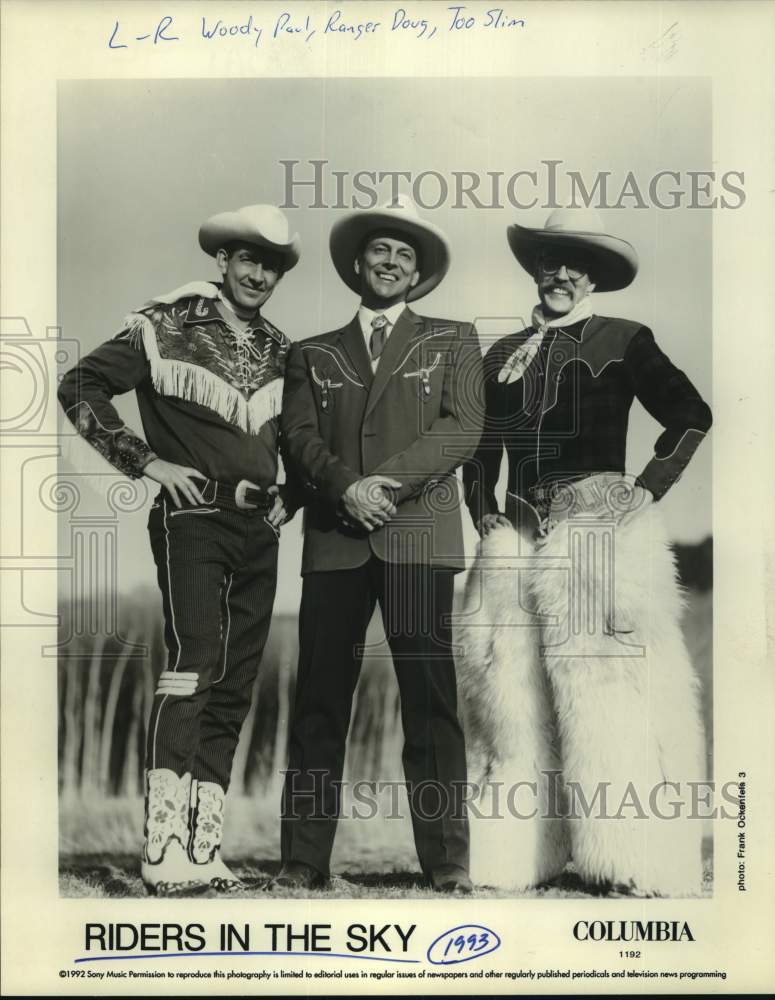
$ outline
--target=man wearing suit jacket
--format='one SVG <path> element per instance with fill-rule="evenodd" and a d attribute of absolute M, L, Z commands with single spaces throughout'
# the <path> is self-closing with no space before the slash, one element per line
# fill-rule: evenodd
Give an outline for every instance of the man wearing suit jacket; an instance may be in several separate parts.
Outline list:
<path fill-rule="evenodd" d="M 454 573 L 463 568 L 463 548 L 456 467 L 472 455 L 482 428 L 482 366 L 476 331 L 470 324 L 418 316 L 406 304 L 428 293 L 441 281 L 449 266 L 448 242 L 439 229 L 419 218 L 410 201 L 400 200 L 396 207 L 354 212 L 333 226 L 329 248 L 338 274 L 362 299 L 356 316 L 342 328 L 293 345 L 288 359 L 281 420 L 290 462 L 307 491 L 297 687 L 290 739 L 290 759 L 283 799 L 282 869 L 269 888 L 313 888 L 326 884 L 338 813 L 338 797 L 352 704 L 368 623 L 379 602 L 398 680 L 405 740 L 403 761 L 417 851 L 424 874 L 437 891 L 468 893 L 468 826 L 461 793 L 466 777 L 464 738 L 457 715 L 456 681 L 450 639 Z"/>

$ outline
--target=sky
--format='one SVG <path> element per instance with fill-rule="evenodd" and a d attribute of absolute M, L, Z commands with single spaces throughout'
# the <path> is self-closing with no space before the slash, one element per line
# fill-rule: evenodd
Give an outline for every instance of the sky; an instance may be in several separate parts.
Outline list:
<path fill-rule="evenodd" d="M 708 81 L 697 78 L 469 78 L 459 75 L 448 79 L 355 79 L 66 81 L 59 84 L 58 181 L 58 319 L 64 339 L 77 339 L 84 354 L 119 330 L 122 316 L 151 297 L 194 279 L 216 278 L 214 263 L 197 245 L 198 225 L 212 214 L 253 203 L 285 201 L 283 160 L 300 160 L 299 173 L 312 177 L 311 159 L 328 159 L 326 171 L 437 171 L 449 178 L 452 171 L 539 172 L 538 184 L 516 188 L 524 201 L 537 192 L 540 203 L 532 208 L 454 208 L 452 198 L 438 208 L 419 211 L 447 233 L 453 262 L 442 285 L 413 306 L 423 314 L 475 321 L 484 346 L 523 325 L 536 301 L 535 285 L 510 254 L 505 234 L 509 223 L 540 227 L 548 216 L 545 160 L 559 160 L 557 201 L 568 198 L 566 173 L 577 170 L 590 188 L 598 171 L 611 171 L 611 191 L 618 192 L 629 170 L 643 189 L 658 170 L 705 170 L 711 167 L 711 93 Z M 600 211 L 607 230 L 635 245 L 642 263 L 636 281 L 625 291 L 594 296 L 595 312 L 636 320 L 651 327 L 660 346 L 712 404 L 712 211 L 699 209 L 638 208 L 628 206 Z M 355 313 L 358 298 L 338 279 L 327 250 L 330 227 L 345 209 L 308 207 L 311 196 L 300 188 L 295 199 L 300 207 L 285 212 L 302 242 L 302 260 L 280 283 L 264 311 L 293 341 L 341 326 Z M 702 540 L 711 530 L 711 446 L 705 441 L 680 482 L 661 503 L 671 537 L 684 542 Z M 145 534 L 146 511 L 126 515 L 120 530 L 121 587 L 153 584 L 154 572 Z M 300 516 L 283 530 L 277 609 L 294 611 L 299 601 Z M 628 471 L 641 472 L 661 428 L 635 402 L 628 441 Z M 102 459 L 69 445 L 63 467 L 100 468 Z M 138 431 L 141 425 L 132 396 L 118 400 L 120 414 Z M 422 189 L 422 200 L 433 201 L 437 189 L 431 180 Z M 466 544 L 472 552 L 477 535 L 466 523 Z M 327 182 L 326 197 L 334 202 L 333 181 Z"/>

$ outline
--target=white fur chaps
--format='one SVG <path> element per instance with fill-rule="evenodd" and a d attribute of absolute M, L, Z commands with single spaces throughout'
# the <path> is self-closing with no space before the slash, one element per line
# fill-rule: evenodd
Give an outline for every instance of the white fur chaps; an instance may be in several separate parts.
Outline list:
<path fill-rule="evenodd" d="M 699 894 L 702 884 L 702 821 L 692 816 L 692 783 L 704 780 L 704 747 L 697 682 L 680 629 L 681 598 L 674 564 L 659 514 L 651 507 L 622 527 L 579 514 L 559 523 L 539 548 L 524 542 L 512 528 L 500 527 L 484 539 L 467 582 L 456 638 L 460 648 L 459 673 L 472 782 L 488 771 L 490 781 L 537 783 L 537 794 L 523 787 L 512 809 L 501 791 L 500 820 L 486 818 L 492 789 L 471 803 L 471 874 L 476 882 L 518 890 L 558 875 L 570 855 L 583 880 L 667 896 Z M 552 783 L 544 774 L 562 771 L 560 795 L 550 796 Z"/>

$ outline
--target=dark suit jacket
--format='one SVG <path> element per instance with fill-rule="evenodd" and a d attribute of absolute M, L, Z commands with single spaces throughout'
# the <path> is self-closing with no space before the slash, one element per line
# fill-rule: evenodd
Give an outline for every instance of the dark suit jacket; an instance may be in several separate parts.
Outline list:
<path fill-rule="evenodd" d="M 392 330 L 374 375 L 357 315 L 346 327 L 294 344 L 287 359 L 281 425 L 286 442 L 288 459 L 307 492 L 302 573 L 360 567 L 374 554 L 389 562 L 430 564 L 463 568 L 463 551 L 459 485 L 454 470 L 474 453 L 483 427 L 482 358 L 475 329 L 469 324 L 418 316 L 406 308 Z M 388 475 L 402 484 L 394 494 L 399 510 L 388 525 L 370 534 L 343 521 L 340 500 L 348 487 L 366 474 Z"/>

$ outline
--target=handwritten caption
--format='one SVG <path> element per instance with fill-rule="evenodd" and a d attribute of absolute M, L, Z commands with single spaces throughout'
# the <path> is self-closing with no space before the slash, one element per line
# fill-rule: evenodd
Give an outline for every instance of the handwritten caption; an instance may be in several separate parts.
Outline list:
<path fill-rule="evenodd" d="M 356 42 L 373 35 L 390 35 L 429 40 L 454 34 L 479 31 L 516 33 L 526 27 L 526 20 L 500 6 L 474 12 L 467 5 L 438 6 L 439 16 L 434 19 L 415 16 L 410 8 L 396 7 L 391 18 L 383 20 L 362 20 L 338 8 L 325 15 L 285 11 L 270 19 L 250 15 L 237 21 L 228 21 L 213 15 L 201 15 L 196 26 L 187 23 L 184 18 L 166 14 L 151 23 L 133 24 L 115 19 L 107 33 L 107 47 L 113 51 L 126 50 L 141 43 L 161 47 L 184 43 L 193 39 L 206 44 L 233 41 L 243 43 L 249 41 L 254 46 L 296 39 L 308 43 L 320 37 Z"/>
<path fill-rule="evenodd" d="M 427 960 L 436 965 L 446 965 L 467 962 L 491 953 L 500 947 L 501 939 L 494 931 L 482 925 L 460 925 L 449 930 L 438 936 L 427 949 Z"/>

